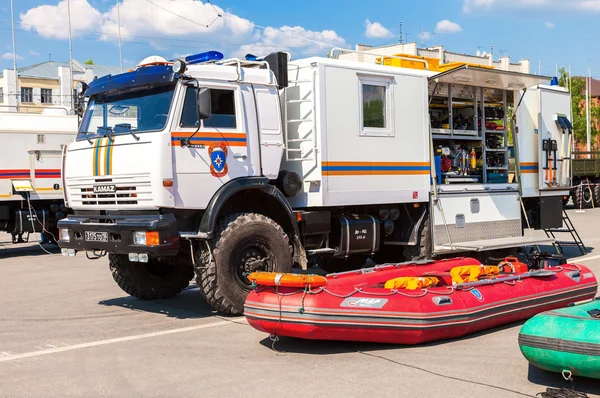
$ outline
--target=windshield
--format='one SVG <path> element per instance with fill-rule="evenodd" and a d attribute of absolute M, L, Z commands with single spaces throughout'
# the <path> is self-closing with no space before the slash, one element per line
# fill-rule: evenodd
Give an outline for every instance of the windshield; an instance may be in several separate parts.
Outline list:
<path fill-rule="evenodd" d="M 96 96 L 91 98 L 79 129 L 78 140 L 110 136 L 163 130 L 166 124 L 174 92 L 175 84 L 151 89 L 107 96 Z"/>

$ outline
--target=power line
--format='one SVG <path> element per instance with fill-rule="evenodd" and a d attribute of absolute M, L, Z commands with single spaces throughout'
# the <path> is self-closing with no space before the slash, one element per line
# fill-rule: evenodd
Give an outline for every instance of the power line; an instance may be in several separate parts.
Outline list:
<path fill-rule="evenodd" d="M 127 34 L 120 34 L 125 37 L 138 38 L 144 38 L 156 40 L 172 41 L 181 42 L 201 43 L 206 44 L 214 44 L 214 41 L 207 41 L 186 39 L 168 38 L 159 37 L 153 36 L 135 35 Z M 41 25 L 38 24 L 34 25 L 16 22 L 16 24 L 23 26 L 36 27 L 40 27 L 44 28 L 57 30 L 62 31 L 68 31 L 68 29 L 53 26 Z M 86 29 L 73 29 L 71 30 L 84 33 L 97 34 L 104 34 L 111 36 L 105 32 L 96 30 Z M 244 43 L 226 42 L 225 44 L 233 45 L 238 46 L 244 45 L 249 43 Z M 0 23 L 10 24 L 10 21 L 0 20 Z M 18 31 L 27 32 L 30 30 L 24 29 L 15 29 Z"/>
<path fill-rule="evenodd" d="M 215 6 L 211 3 L 210 2 L 210 0 L 207 0 L 207 4 L 210 4 L 213 8 L 217 14 L 217 16 L 210 24 L 206 25 L 200 23 L 191 19 L 171 11 L 168 9 L 158 5 L 150 0 L 145 0 L 150 4 L 167 12 L 178 17 L 203 27 L 208 28 L 218 19 L 223 17 L 222 16 L 218 11 Z"/>

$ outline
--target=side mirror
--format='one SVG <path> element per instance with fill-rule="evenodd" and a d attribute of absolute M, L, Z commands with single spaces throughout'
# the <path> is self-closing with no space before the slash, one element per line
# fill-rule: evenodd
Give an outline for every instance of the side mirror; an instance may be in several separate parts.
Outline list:
<path fill-rule="evenodd" d="M 208 119 L 211 115 L 211 97 L 210 90 L 206 88 L 198 88 L 196 91 L 196 100 L 198 119 L 203 120 Z"/>

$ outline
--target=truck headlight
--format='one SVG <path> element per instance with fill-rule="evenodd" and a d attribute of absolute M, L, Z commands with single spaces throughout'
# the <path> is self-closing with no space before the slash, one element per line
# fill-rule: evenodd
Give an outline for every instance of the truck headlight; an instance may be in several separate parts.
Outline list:
<path fill-rule="evenodd" d="M 146 233 L 142 231 L 135 231 L 133 235 L 133 243 L 136 245 L 145 246 L 146 244 Z"/>
<path fill-rule="evenodd" d="M 60 229 L 59 230 L 59 240 L 66 241 L 64 242 L 68 242 L 70 241 L 69 230 L 66 228 L 62 228 Z"/>
<path fill-rule="evenodd" d="M 159 231 L 136 231 L 133 235 L 133 239 L 134 245 L 145 246 L 157 246 L 160 244 L 159 237 Z"/>

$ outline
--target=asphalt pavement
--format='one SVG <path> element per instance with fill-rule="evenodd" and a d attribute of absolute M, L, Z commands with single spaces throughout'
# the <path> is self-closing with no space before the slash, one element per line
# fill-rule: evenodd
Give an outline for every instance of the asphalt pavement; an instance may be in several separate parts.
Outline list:
<path fill-rule="evenodd" d="M 106 259 L 90 260 L 81 254 L 74 258 L 61 257 L 56 247 L 44 246 L 52 255 L 46 254 L 35 242 L 13 245 L 9 243 L 9 235 L 0 233 L 0 397 L 173 397 L 177 396 L 220 397 L 238 396 L 329 397 L 369 396 L 388 397 L 506 397 L 533 396 L 549 387 L 567 387 L 600 397 L 600 380 L 577 378 L 572 385 L 560 376 L 531 367 L 519 351 L 517 336 L 522 323 L 513 324 L 456 340 L 410 347 L 378 344 L 308 341 L 282 338 L 274 344 L 266 335 L 251 328 L 242 317 L 219 316 L 210 310 L 193 284 L 175 299 L 146 302 L 129 297 L 118 288 L 112 279 Z M 600 210 L 587 210 L 582 214 L 573 209 L 568 212 L 590 252 L 583 257 L 572 249 L 567 251 L 568 256 L 588 266 L 600 276 Z"/>

